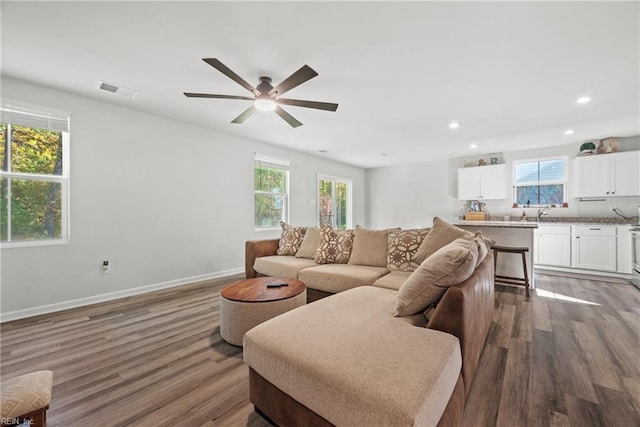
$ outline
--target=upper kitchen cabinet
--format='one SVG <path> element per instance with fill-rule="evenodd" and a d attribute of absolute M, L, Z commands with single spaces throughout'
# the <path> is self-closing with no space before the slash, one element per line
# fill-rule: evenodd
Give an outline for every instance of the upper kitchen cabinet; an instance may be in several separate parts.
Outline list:
<path fill-rule="evenodd" d="M 575 176 L 575 197 L 617 197 L 640 196 L 640 150 L 608 154 L 594 155 L 576 158 L 574 162 Z"/>
<path fill-rule="evenodd" d="M 497 165 L 492 165 L 462 168 L 458 169 L 458 200 L 506 199 L 506 164 L 499 164 Z"/>

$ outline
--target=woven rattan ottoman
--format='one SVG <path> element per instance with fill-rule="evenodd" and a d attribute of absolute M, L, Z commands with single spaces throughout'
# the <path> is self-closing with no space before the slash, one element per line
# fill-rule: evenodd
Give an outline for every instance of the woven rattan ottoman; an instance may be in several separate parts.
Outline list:
<path fill-rule="evenodd" d="M 259 277 L 236 282 L 224 288 L 221 293 L 220 304 L 220 334 L 224 340 L 233 345 L 242 346 L 244 334 L 254 327 L 270 319 L 300 306 L 306 304 L 306 287 L 303 282 L 295 279 L 274 277 Z M 267 285 L 278 285 L 278 284 L 287 286 L 269 287 Z"/>

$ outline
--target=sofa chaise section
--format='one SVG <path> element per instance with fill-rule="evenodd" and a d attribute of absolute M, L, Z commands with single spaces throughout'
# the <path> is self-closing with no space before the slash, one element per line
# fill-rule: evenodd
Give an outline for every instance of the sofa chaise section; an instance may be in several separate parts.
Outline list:
<path fill-rule="evenodd" d="M 452 335 L 423 327 L 425 320 L 422 314 L 410 317 L 393 317 L 397 293 L 386 289 L 365 286 L 343 292 L 272 319 L 248 332 L 244 339 L 245 360 L 254 372 L 294 399 L 332 424 L 340 426 L 419 426 L 436 425 L 442 416 L 458 381 L 462 365 L 462 357 L 458 339 Z"/>

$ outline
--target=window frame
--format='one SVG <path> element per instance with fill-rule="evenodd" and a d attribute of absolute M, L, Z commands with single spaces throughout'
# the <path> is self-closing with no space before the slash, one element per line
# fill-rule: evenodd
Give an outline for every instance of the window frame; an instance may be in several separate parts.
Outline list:
<path fill-rule="evenodd" d="M 319 228 L 320 226 L 320 182 L 323 180 L 332 182 L 332 206 L 335 206 L 335 185 L 338 183 L 346 184 L 347 188 L 346 203 L 346 229 L 350 229 L 353 228 L 353 181 L 349 179 L 322 173 L 317 173 L 316 190 L 316 223 Z M 331 225 L 334 229 L 336 226 L 336 217 L 334 214 Z"/>
<path fill-rule="evenodd" d="M 259 227 L 256 224 L 256 217 L 257 213 L 256 208 L 256 195 L 275 195 L 284 196 L 283 218 L 280 220 L 289 223 L 290 193 L 290 162 L 287 160 L 271 156 L 258 153 L 254 153 L 253 174 L 253 187 L 254 193 L 253 197 L 254 209 L 254 231 L 267 231 L 280 230 L 281 226 Z M 272 192 L 260 190 L 257 190 L 255 184 L 255 178 L 256 168 L 259 164 L 260 161 L 264 167 L 265 166 L 280 169 L 286 172 L 285 177 L 285 192 Z"/>
<path fill-rule="evenodd" d="M 7 124 L 7 138 L 6 145 L 8 160 L 7 171 L 0 170 L 0 178 L 9 180 L 7 192 L 7 241 L 0 241 L 0 248 L 13 248 L 60 245 L 70 242 L 70 126 L 70 113 L 49 110 L 45 107 L 40 107 L 14 101 L 3 100 L 1 111 L 3 115 L 0 122 Z M 11 183 L 13 179 L 54 183 L 60 183 L 61 225 L 60 238 L 24 240 L 12 241 L 11 225 L 12 221 L 11 208 Z M 11 160 L 12 154 L 12 125 L 17 125 L 34 129 L 54 130 L 60 132 L 62 137 L 62 171 L 60 175 L 17 172 L 11 170 L 12 164 Z M 61 122 L 67 120 L 67 130 L 38 126 L 37 122 L 47 120 L 57 121 Z M 19 123 L 20 120 L 10 120 L 11 116 L 29 115 L 34 118 L 34 123 Z"/>
<path fill-rule="evenodd" d="M 551 204 L 539 204 L 521 205 L 517 204 L 517 193 L 518 187 L 556 185 L 563 185 L 563 202 L 555 207 L 562 207 L 564 203 L 568 203 L 568 168 L 569 164 L 568 160 L 568 156 L 564 156 L 555 156 L 516 160 L 512 161 L 513 193 L 513 202 L 520 208 L 524 208 L 528 207 L 535 208 L 547 208 L 551 207 Z M 517 165 L 527 163 L 538 163 L 553 160 L 562 160 L 564 164 L 564 175 L 563 180 L 553 181 L 530 181 L 523 183 L 517 183 L 516 169 Z"/>

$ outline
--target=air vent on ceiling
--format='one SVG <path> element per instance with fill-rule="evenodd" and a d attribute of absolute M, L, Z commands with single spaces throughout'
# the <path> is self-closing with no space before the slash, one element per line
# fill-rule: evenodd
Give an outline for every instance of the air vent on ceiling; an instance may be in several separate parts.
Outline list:
<path fill-rule="evenodd" d="M 111 83 L 99 80 L 96 85 L 96 88 L 115 94 L 119 95 L 133 99 L 140 93 L 132 89 L 127 88 Z"/>

